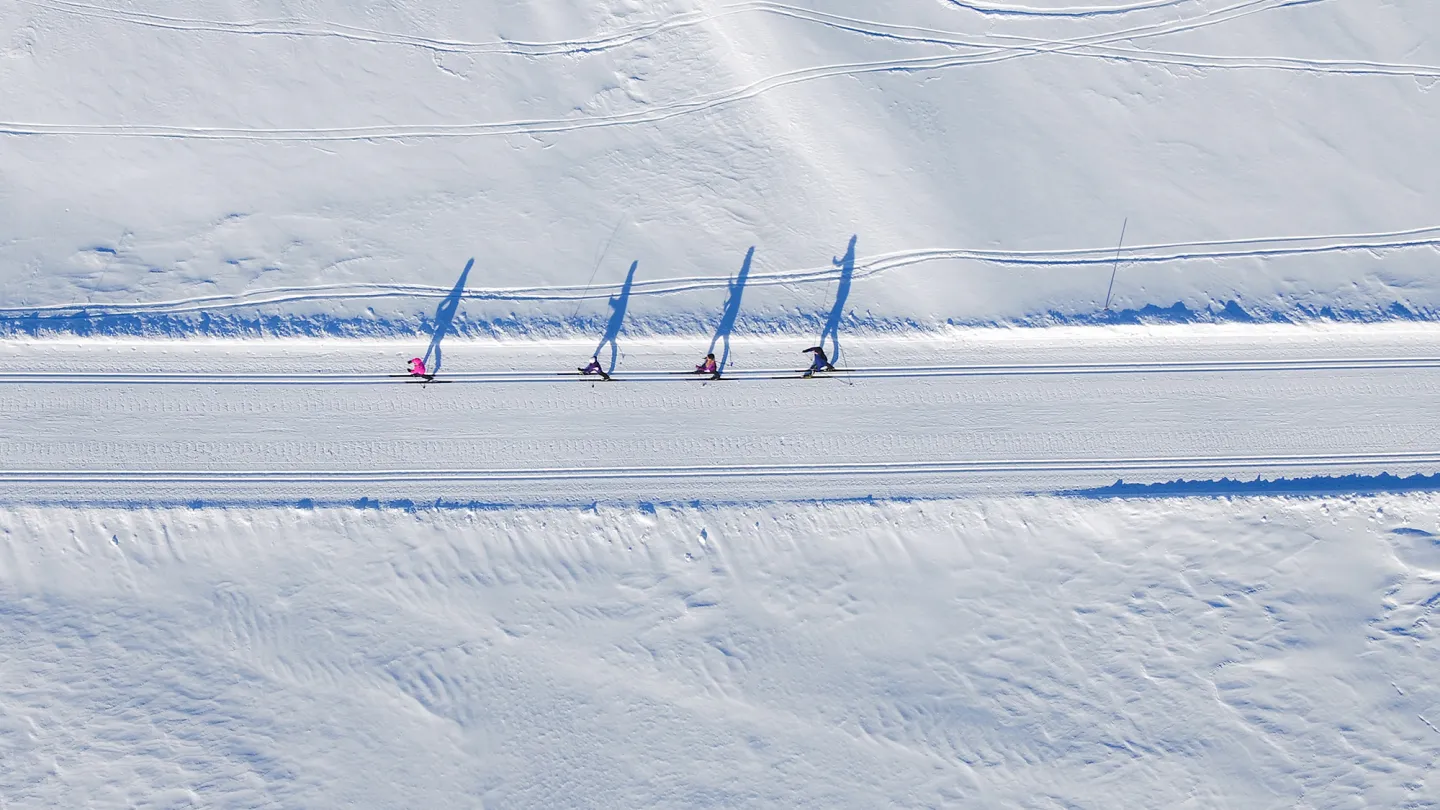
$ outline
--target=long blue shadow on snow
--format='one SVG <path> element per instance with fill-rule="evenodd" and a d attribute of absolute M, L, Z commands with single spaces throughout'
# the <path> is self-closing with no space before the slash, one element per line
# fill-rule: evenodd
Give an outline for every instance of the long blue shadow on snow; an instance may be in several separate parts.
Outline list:
<path fill-rule="evenodd" d="M 595 350 L 594 354 L 597 358 L 608 343 L 610 350 L 610 358 L 606 373 L 613 373 L 618 361 L 618 352 L 617 339 L 622 329 L 639 260 L 632 262 L 618 297 L 609 298 L 611 314 L 604 334 Z"/>
<path fill-rule="evenodd" d="M 412 512 L 533 510 L 559 509 L 634 508 L 654 514 L 657 509 L 706 509 L 774 504 L 804 504 L 823 505 L 848 504 L 919 503 L 951 499 L 947 497 L 873 496 L 803 498 L 789 497 L 692 500 L 650 500 L 565 498 L 485 501 L 441 498 L 419 499 L 383 497 L 270 499 L 265 498 L 155 499 L 64 498 L 0 500 L 0 504 L 74 508 L 109 508 L 133 510 L 172 508 L 203 509 L 243 509 L 266 508 L 393 510 Z M 1155 484 L 1127 484 L 1122 481 L 1106 487 L 1066 491 L 1031 491 L 1028 495 L 1053 495 L 1086 499 L 1278 496 L 1311 497 L 1440 491 L 1440 474 L 1418 474 L 1402 477 L 1384 473 L 1376 475 L 1319 476 L 1290 479 L 1243 481 L 1228 479 L 1193 481 L 1180 480 Z M 1418 530 L 1401 530 L 1397 533 L 1414 533 Z"/>
<path fill-rule="evenodd" d="M 44 337 L 62 335 L 81 337 L 237 338 L 268 337 L 409 338 L 435 332 L 426 319 L 282 314 L 232 314 L 221 311 L 179 314 L 161 313 L 123 313 L 84 309 L 53 313 L 27 312 L 18 309 L 0 310 L 0 337 Z M 1297 324 L 1317 322 L 1377 323 L 1403 321 L 1431 323 L 1440 321 L 1440 309 L 1397 302 L 1374 308 L 1317 307 L 1295 299 L 1278 308 L 1252 305 L 1250 309 L 1232 300 L 1194 309 L 1180 302 L 1165 306 L 1151 304 L 1136 308 L 1072 312 L 1051 310 L 994 320 L 951 318 L 939 321 L 851 314 L 844 320 L 848 328 L 876 333 L 906 331 L 922 333 L 944 327 L 977 328 L 1028 328 L 1069 325 L 1262 323 Z M 456 314 L 445 332 L 474 337 L 566 337 L 593 332 L 602 327 L 599 318 L 588 316 L 570 318 L 538 315 L 468 318 Z M 831 325 L 818 312 L 790 313 L 780 317 L 744 315 L 736 325 L 749 331 L 800 336 Z M 631 329 L 655 335 L 692 335 L 711 330 L 713 321 L 700 314 L 688 314 L 631 323 Z"/>
<path fill-rule="evenodd" d="M 838 340 L 838 333 L 851 287 L 855 266 L 857 235 L 852 235 L 846 253 L 843 258 L 832 259 L 832 263 L 839 268 L 840 273 L 835 300 L 821 333 L 820 339 L 817 345 L 826 349 L 831 363 L 837 365 L 840 361 L 840 348 Z M 827 338 L 830 342 L 830 347 L 826 348 Z"/>
<path fill-rule="evenodd" d="M 1182 302 L 1163 307 L 1153 304 L 1120 310 L 1067 313 L 1051 311 L 1026 317 L 993 322 L 970 322 L 948 321 L 947 326 L 1018 326 L 1025 327 L 1059 325 L 1123 325 L 1245 323 L 1297 324 L 1318 321 L 1373 323 L 1396 321 L 1433 322 L 1440 319 L 1440 310 L 1412 308 L 1401 302 L 1393 302 L 1384 308 L 1366 309 L 1350 309 L 1327 306 L 1316 307 L 1299 301 L 1289 311 L 1259 307 L 1249 311 L 1234 299 L 1201 309 L 1192 309 Z"/>
<path fill-rule="evenodd" d="M 434 330 L 424 358 L 426 366 L 431 373 L 439 372 L 442 363 L 441 344 L 444 338 L 452 329 L 459 307 L 468 275 L 476 261 L 472 257 L 467 263 L 461 273 L 454 288 L 441 302 L 437 308 L 434 318 Z M 431 359 L 433 355 L 433 365 Z"/>
<path fill-rule="evenodd" d="M 1403 477 L 1385 473 L 1374 475 L 1350 475 L 1244 480 L 1226 478 L 1206 480 L 1179 479 L 1157 483 L 1128 483 L 1121 480 L 1108 486 L 1059 492 L 1060 495 L 1096 499 L 1125 498 L 1158 498 L 1204 496 L 1291 495 L 1358 495 L 1426 491 L 1440 491 L 1440 474 L 1414 474 Z"/>
<path fill-rule="evenodd" d="M 748 250 L 739 273 L 735 280 L 727 283 L 728 295 L 721 318 L 709 348 L 709 353 L 714 353 L 718 342 L 723 344 L 722 354 L 717 363 L 717 371 L 723 374 L 730 354 L 730 337 L 741 309 L 741 300 L 749 275 L 755 250 L 753 246 Z"/>

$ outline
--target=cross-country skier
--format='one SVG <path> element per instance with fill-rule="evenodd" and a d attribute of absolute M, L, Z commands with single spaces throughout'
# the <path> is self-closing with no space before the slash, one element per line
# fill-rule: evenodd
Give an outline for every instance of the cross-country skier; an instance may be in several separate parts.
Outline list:
<path fill-rule="evenodd" d="M 695 373 L 701 373 L 712 374 L 711 379 L 720 379 L 716 358 L 713 353 L 709 353 L 701 363 L 694 368 Z"/>
<path fill-rule="evenodd" d="M 432 376 L 427 374 L 425 362 L 422 358 L 416 357 L 409 360 L 408 365 L 409 372 L 411 376 L 420 377 Z"/>
<path fill-rule="evenodd" d="M 815 346 L 803 350 L 802 353 L 809 353 L 813 354 L 813 360 L 810 368 L 805 371 L 802 376 L 809 377 L 818 371 L 835 371 L 835 367 L 830 362 L 823 348 L 819 346 Z"/>
<path fill-rule="evenodd" d="M 586 375 L 597 374 L 606 381 L 610 380 L 609 374 L 604 371 L 598 360 L 598 354 L 590 362 L 587 366 L 576 368 L 580 373 Z"/>

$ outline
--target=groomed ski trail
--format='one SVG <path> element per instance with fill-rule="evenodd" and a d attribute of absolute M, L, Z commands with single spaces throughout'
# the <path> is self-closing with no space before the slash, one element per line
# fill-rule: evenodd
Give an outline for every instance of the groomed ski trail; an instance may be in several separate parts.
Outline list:
<path fill-rule="evenodd" d="M 976 493 L 1073 491 L 1126 481 L 1440 473 L 1440 433 L 1430 415 L 1440 409 L 1440 328 L 1336 328 L 1258 327 L 976 331 L 952 336 L 840 337 L 842 369 L 812 383 L 762 380 L 780 373 L 799 380 L 799 343 L 777 338 L 736 338 L 724 385 L 689 385 L 701 378 L 684 371 L 705 347 L 698 339 L 622 340 L 613 384 L 556 370 L 593 349 L 592 342 L 447 342 L 438 386 L 373 372 L 414 355 L 408 343 L 369 341 L 0 341 L 0 503 L 298 502 L 308 500 L 403 499 L 517 504 L 959 496 Z"/>
<path fill-rule="evenodd" d="M 817 373 L 815 377 L 842 375 L 848 379 L 909 379 L 955 377 L 1108 374 L 1249 373 L 1314 372 L 1344 370 L 1418 369 L 1440 368 L 1440 356 L 1429 357 L 1321 358 L 1280 361 L 1252 360 L 1169 362 L 1077 363 L 849 367 Z M 0 384 L 81 385 L 119 384 L 130 385 L 279 385 L 306 386 L 343 385 L 385 385 L 399 383 L 563 383 L 573 381 L 595 381 L 594 377 L 571 372 L 539 370 L 494 371 L 460 371 L 423 379 L 393 374 L 344 373 L 280 373 L 155 372 L 149 373 L 76 372 L 0 372 Z M 717 381 L 756 381 L 775 379 L 775 375 L 800 375 L 804 369 L 777 368 L 729 369 L 720 380 L 694 372 L 650 369 L 618 370 L 612 374 L 614 381 L 662 383 L 684 380 Z"/>
<path fill-rule="evenodd" d="M 1119 474 L 1141 471 L 1244 470 L 1303 470 L 1380 465 L 1440 465 L 1440 449 L 1430 451 L 1281 456 L 1192 456 L 1120 458 L 1014 459 L 963 461 L 916 460 L 903 462 L 590 467 L 456 469 L 439 471 L 418 469 L 372 470 L 247 470 L 225 471 L 143 470 L 34 470 L 0 471 L 0 484 L 164 484 L 194 486 L 217 484 L 314 484 L 347 483 L 384 484 L 427 482 L 485 483 L 519 481 L 586 481 L 688 478 L 697 479 L 809 476 L 911 476 L 976 473 L 1077 472 Z"/>

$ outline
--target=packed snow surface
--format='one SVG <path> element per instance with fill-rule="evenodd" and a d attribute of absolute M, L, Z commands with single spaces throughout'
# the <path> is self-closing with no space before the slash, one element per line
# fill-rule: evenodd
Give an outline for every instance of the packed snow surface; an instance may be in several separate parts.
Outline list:
<path fill-rule="evenodd" d="M 1127 482 L 1430 473 L 1440 470 L 1440 445 L 1432 417 L 1440 408 L 1440 329 L 1429 323 L 1306 328 L 1270 325 L 964 330 L 946 336 L 845 338 L 824 341 L 842 369 L 802 379 L 807 343 L 775 338 L 716 339 L 723 379 L 693 373 L 711 341 L 620 337 L 597 350 L 610 382 L 577 373 L 597 351 L 595 341 L 443 341 L 428 352 L 437 382 L 413 382 L 402 376 L 406 358 L 427 353 L 422 341 L 50 340 L 0 342 L 0 498 L 13 502 L 85 504 L 307 503 L 403 500 L 414 503 L 570 504 L 904 497 L 1077 490 Z"/>
<path fill-rule="evenodd" d="M 1440 484 L 1440 289 L 1434 269 L 1440 238 L 1440 5 L 1430 0 L 388 0 L 7 0 L 0 16 L 0 807 L 1019 808 L 1440 808 L 1439 495 L 1349 493 Z M 1211 485 L 1266 493 L 1242 498 L 1101 499 L 1151 484 L 1150 494 Z M 840 370 L 801 380 L 802 349 L 818 342 Z M 417 355 L 440 377 L 419 383 L 394 376 Z M 722 380 L 687 372 L 714 351 Z M 614 381 L 578 377 L 594 355 Z"/>
<path fill-rule="evenodd" d="M 266 326 L 297 331 L 414 329 L 474 257 L 463 321 L 475 329 L 560 334 L 584 326 L 638 261 L 634 328 L 682 333 L 714 316 L 749 247 L 757 250 L 743 319 L 757 328 L 788 330 L 829 306 L 834 260 L 858 236 L 855 289 L 846 316 L 876 328 L 1086 318 L 1104 311 L 1168 310 L 1290 319 L 1325 314 L 1367 319 L 1440 313 L 1434 269 L 1440 230 L 1440 164 L 1431 155 L 1440 112 L 1440 6 L 1429 0 L 1183 0 L 1108 2 L 583 0 L 378 2 L 246 0 L 198 5 L 184 0 L 16 0 L 0 5 L 0 300 L 3 316 L 140 314 L 111 328 L 133 332 Z"/>
<path fill-rule="evenodd" d="M 736 339 L 720 382 L 682 371 L 706 347 L 653 338 L 619 341 L 612 383 L 554 370 L 593 351 L 593 343 L 447 341 L 439 384 L 383 376 L 420 348 L 396 342 L 51 340 L 5 342 L 0 530 L 0 718 L 0 791 L 9 806 L 406 807 L 1439 807 L 1440 701 L 1433 622 L 1440 599 L 1440 496 L 1125 500 L 1004 494 L 1184 478 L 1435 472 L 1440 456 L 1428 418 L 1440 396 L 1440 334 L 1430 325 L 1079 328 L 959 332 L 944 339 L 848 338 L 840 344 L 849 372 L 800 380 L 793 341 Z"/>
<path fill-rule="evenodd" d="M 1435 807 L 1440 804 L 1440 694 L 1435 616 L 1440 599 L 1440 498 L 1424 495 L 1333 500 L 1177 500 L 1154 503 L 1045 498 L 757 506 L 500 510 L 427 513 L 341 509 L 71 511 L 26 507 L 0 514 L 0 641 L 1 793 L 9 807 L 939 807 Z"/>

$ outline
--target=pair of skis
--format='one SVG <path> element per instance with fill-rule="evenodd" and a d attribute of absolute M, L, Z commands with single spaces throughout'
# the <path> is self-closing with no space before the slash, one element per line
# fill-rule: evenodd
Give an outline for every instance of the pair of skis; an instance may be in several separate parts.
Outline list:
<path fill-rule="evenodd" d="M 852 385 L 853 383 L 840 377 L 832 376 L 832 374 L 849 372 L 849 369 L 834 369 L 830 371 L 822 371 L 810 373 L 800 372 L 789 374 L 768 376 L 762 379 L 784 380 L 789 379 L 805 379 L 825 377 Z M 732 380 L 736 378 L 727 378 L 718 373 L 714 373 L 703 376 L 697 376 L 705 372 L 668 372 L 677 375 L 685 375 L 685 379 L 692 381 L 706 382 Z M 612 376 L 604 376 L 603 381 L 611 381 L 616 378 Z M 570 376 L 567 371 L 559 376 Z M 595 376 L 582 374 L 579 376 Z"/>
<path fill-rule="evenodd" d="M 433 374 L 422 375 L 400 374 L 392 374 L 388 377 L 401 379 L 408 384 L 437 384 L 454 382 L 448 379 L 437 379 L 437 375 Z M 797 379 L 807 379 L 819 377 L 829 377 L 853 386 L 853 383 L 842 378 L 830 376 L 833 372 L 816 372 L 812 374 L 798 372 L 794 374 L 776 375 L 763 378 L 776 380 Z M 726 378 L 717 373 L 706 376 L 691 376 L 686 378 L 692 381 L 708 382 L 715 381 L 733 380 L 735 378 Z M 608 382 L 617 380 L 613 375 L 604 375 L 579 373 L 574 376 L 587 377 L 599 377 L 601 381 Z M 556 376 L 571 376 L 571 372 L 561 372 Z M 673 372 L 677 374 L 695 374 L 695 372 Z M 848 370 L 837 369 L 836 372 L 843 372 Z"/>
<path fill-rule="evenodd" d="M 849 369 L 836 369 L 829 372 L 823 371 L 810 373 L 800 372 L 789 374 L 774 375 L 765 377 L 762 379 L 781 380 L 807 379 L 824 377 L 842 382 L 848 385 L 853 385 L 853 383 L 841 377 L 831 375 L 835 373 L 843 373 Z M 717 374 L 711 377 L 705 378 L 699 381 L 716 381 L 735 378 L 724 378 Z"/>

